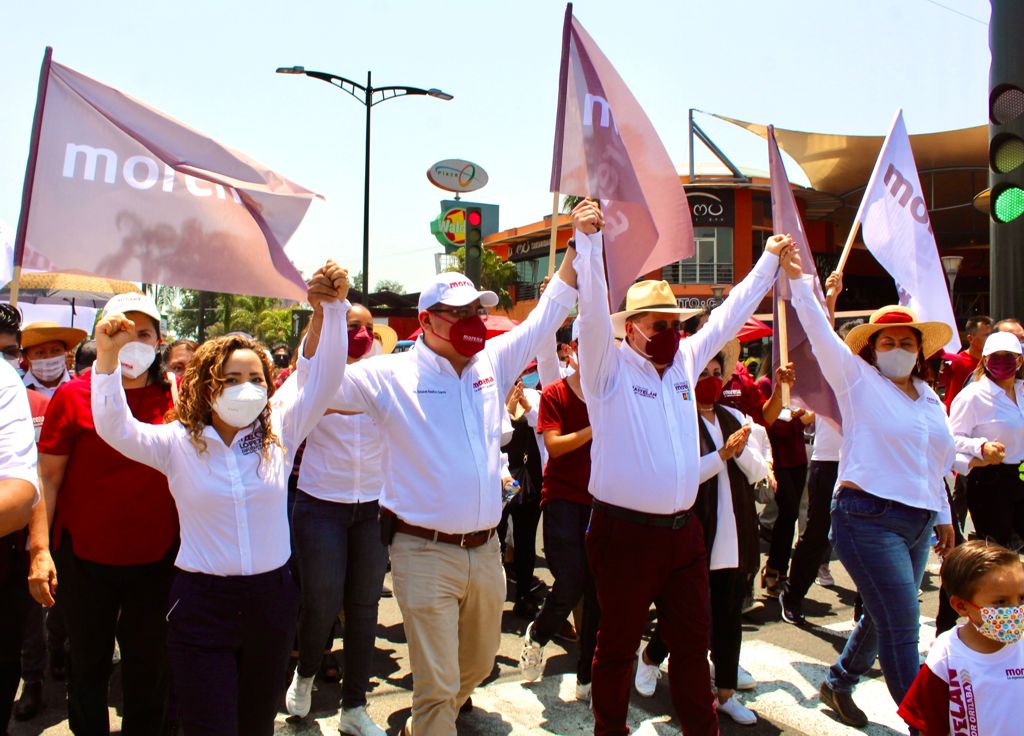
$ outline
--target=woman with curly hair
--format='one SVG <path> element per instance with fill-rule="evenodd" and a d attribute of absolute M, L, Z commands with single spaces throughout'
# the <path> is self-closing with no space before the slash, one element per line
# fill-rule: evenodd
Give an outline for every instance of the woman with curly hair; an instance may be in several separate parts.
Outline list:
<path fill-rule="evenodd" d="M 175 562 L 177 573 L 169 598 L 167 647 L 180 724 L 184 735 L 269 736 L 284 688 L 287 664 L 296 624 L 298 592 L 287 565 L 291 552 L 286 505 L 286 484 L 295 450 L 323 415 L 343 378 L 346 352 L 347 272 L 329 261 L 311 280 L 307 297 L 314 311 L 296 373 L 280 390 L 273 387 L 273 368 L 261 344 L 238 334 L 212 340 L 199 347 L 180 385 L 178 405 L 164 426 L 143 425 L 132 417 L 121 385 L 117 354 L 120 346 L 132 340 L 135 324 L 122 314 L 110 315 L 96 326 L 98 356 L 93 373 L 92 409 L 98 434 L 126 456 L 163 472 L 177 507 L 181 529 L 181 546 Z"/>

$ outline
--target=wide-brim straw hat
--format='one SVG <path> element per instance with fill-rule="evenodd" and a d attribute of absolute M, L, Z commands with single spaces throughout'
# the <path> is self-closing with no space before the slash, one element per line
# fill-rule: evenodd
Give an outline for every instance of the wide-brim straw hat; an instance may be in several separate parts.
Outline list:
<path fill-rule="evenodd" d="M 921 335 L 923 355 L 928 358 L 940 352 L 953 336 L 952 328 L 945 323 L 936 321 L 923 322 L 918 320 L 916 313 L 910 307 L 891 305 L 876 310 L 870 317 L 868 323 L 860 325 L 851 330 L 845 339 L 846 344 L 855 355 L 859 355 L 863 348 L 868 345 L 870 337 L 881 330 L 893 327 L 908 327 L 917 330 Z"/>
<path fill-rule="evenodd" d="M 626 297 L 625 310 L 612 314 L 611 318 L 614 331 L 616 336 L 624 336 L 624 326 L 627 319 L 631 316 L 645 312 L 653 312 L 677 314 L 683 320 L 702 313 L 702 309 L 682 308 L 678 307 L 675 296 L 667 281 L 644 280 L 633 284 L 629 289 Z"/>
<path fill-rule="evenodd" d="M 723 383 L 727 383 L 733 374 L 741 352 L 741 344 L 738 338 L 732 338 L 722 349 L 719 354 L 722 356 L 722 377 Z"/>
<path fill-rule="evenodd" d="M 396 331 L 388 325 L 383 324 L 373 323 L 373 330 L 376 336 L 380 336 L 383 353 L 388 354 L 392 353 L 398 341 L 398 337 Z"/>
<path fill-rule="evenodd" d="M 68 352 L 88 337 L 87 333 L 83 330 L 75 328 L 62 326 L 55 322 L 49 321 L 38 321 L 22 326 L 22 335 L 21 346 L 23 350 L 52 341 L 58 341 L 64 344 Z"/>

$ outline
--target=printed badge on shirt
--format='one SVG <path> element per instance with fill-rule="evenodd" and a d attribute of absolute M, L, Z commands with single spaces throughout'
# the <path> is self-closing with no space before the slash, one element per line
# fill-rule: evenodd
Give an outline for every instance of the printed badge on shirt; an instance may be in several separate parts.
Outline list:
<path fill-rule="evenodd" d="M 685 381 L 673 383 L 673 391 L 677 394 L 685 401 L 689 401 L 691 398 L 691 393 L 689 383 Z"/>

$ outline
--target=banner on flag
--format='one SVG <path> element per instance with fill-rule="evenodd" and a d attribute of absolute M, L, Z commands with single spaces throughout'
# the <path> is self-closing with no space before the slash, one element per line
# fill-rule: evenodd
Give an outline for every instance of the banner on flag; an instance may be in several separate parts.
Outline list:
<path fill-rule="evenodd" d="M 817 416 L 839 429 L 841 420 L 839 409 L 832 390 L 821 372 L 796 311 L 790 303 L 792 295 L 788 276 L 780 269 L 775 288 L 778 299 L 774 300 L 774 325 L 779 326 L 779 299 L 786 313 L 788 358 L 794 365 L 797 379 L 791 390 L 791 402 L 815 412 Z M 798 250 L 803 272 L 813 276 L 814 292 L 823 310 L 827 311 L 825 299 L 815 269 L 815 263 L 796 202 L 775 137 L 773 126 L 768 126 L 767 137 L 768 146 L 773 227 L 775 233 L 791 235 Z M 773 343 L 773 367 L 778 367 L 780 360 L 779 332 L 776 328 Z"/>
<path fill-rule="evenodd" d="M 674 165 L 649 119 L 608 59 L 572 14 L 572 4 L 566 7 L 551 181 L 551 191 L 600 199 L 605 220 L 604 238 L 611 307 L 617 309 L 630 285 L 640 275 L 694 255 L 693 229 L 686 196 Z"/>
<path fill-rule="evenodd" d="M 912 307 L 920 320 L 945 322 L 951 327 L 953 336 L 945 351 L 952 353 L 958 352 L 961 346 L 943 269 L 939 257 L 927 206 L 901 110 L 899 110 L 884 142 L 864 195 L 861 226 L 863 240 L 869 251 L 895 280 L 901 305 Z"/>
<path fill-rule="evenodd" d="M 304 300 L 306 291 L 302 277 L 282 249 L 298 227 L 315 195 L 259 164 L 137 100 L 49 59 L 49 49 L 44 61 L 37 108 L 14 265 L 43 270 L 86 274 L 204 290 Z"/>

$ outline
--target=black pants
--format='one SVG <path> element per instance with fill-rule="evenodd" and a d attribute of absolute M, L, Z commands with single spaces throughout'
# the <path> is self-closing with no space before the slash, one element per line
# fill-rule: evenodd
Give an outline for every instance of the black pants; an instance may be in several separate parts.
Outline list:
<path fill-rule="evenodd" d="M 295 634 L 299 602 L 298 589 L 287 565 L 270 572 L 248 576 L 217 576 L 179 571 L 171 590 L 167 644 L 179 720 L 183 736 L 270 736 L 274 730 L 274 720 L 285 690 L 290 651 Z"/>
<path fill-rule="evenodd" d="M 0 574 L 0 733 L 5 733 L 10 717 L 21 676 L 21 648 L 22 636 L 30 602 L 24 567 L 19 561 L 20 550 L 12 548 L 13 538 L 0 538 L 0 555 L 7 557 L 2 562 L 3 570 Z M 20 547 L 24 546 L 23 538 L 19 537 Z"/>
<path fill-rule="evenodd" d="M 735 690 L 736 686 L 742 637 L 742 603 L 747 593 L 748 575 L 735 568 L 709 571 L 711 622 L 711 656 L 715 669 L 715 684 L 718 689 Z M 658 665 L 668 656 L 669 652 L 657 627 L 646 649 L 647 658 Z"/>
<path fill-rule="evenodd" d="M 514 499 L 504 509 L 502 523 L 499 527 L 500 540 L 504 541 L 507 524 L 506 519 L 511 517 L 513 525 L 513 544 L 515 553 L 513 565 L 516 581 L 516 601 L 522 601 L 529 597 L 536 565 L 536 536 L 541 514 L 539 494 L 535 497 L 522 497 Z"/>
<path fill-rule="evenodd" d="M 1011 549 L 1016 547 L 1014 536 L 1024 538 L 1024 482 L 1020 479 L 1018 465 L 1001 464 L 974 468 L 967 477 L 967 503 L 978 537 L 987 538 Z"/>
<path fill-rule="evenodd" d="M 788 569 L 793 540 L 799 513 L 800 504 L 807 476 L 807 464 L 795 467 L 775 468 L 775 474 L 778 485 L 775 498 L 778 508 L 778 516 L 773 527 L 767 564 L 768 568 L 779 571 L 782 575 Z M 815 562 L 815 569 L 820 563 L 820 554 Z"/>
<path fill-rule="evenodd" d="M 940 634 L 953 628 L 958 620 L 959 614 L 952 606 L 946 591 L 940 584 L 938 611 L 936 617 L 936 633 Z M 954 543 L 957 547 L 965 541 L 962 530 L 962 525 L 954 507 L 955 493 L 951 496 L 947 488 L 947 499 L 954 510 L 952 520 L 954 531 Z M 959 481 L 963 476 L 958 476 Z"/>
<path fill-rule="evenodd" d="M 579 656 L 577 664 L 577 678 L 581 684 L 590 683 L 600 612 L 594 582 L 586 556 L 585 537 L 591 514 L 590 506 L 555 498 L 544 506 L 543 531 L 545 558 L 555 581 L 535 620 L 531 634 L 533 639 L 545 645 L 559 630 L 582 596 L 583 600 L 582 625 L 579 635 Z"/>
<path fill-rule="evenodd" d="M 56 557 L 60 586 L 59 590 L 69 639 L 70 662 L 68 684 L 69 727 L 76 736 L 105 736 L 109 734 L 108 691 L 115 637 L 120 644 L 124 702 L 121 734 L 125 736 L 157 736 L 168 732 L 167 709 L 169 679 L 165 643 L 167 627 L 165 620 L 170 585 L 174 576 L 173 559 L 176 550 L 172 549 L 163 560 L 152 564 L 116 566 L 90 562 L 77 557 L 73 552 L 70 535 L 65 535 Z"/>
<path fill-rule="evenodd" d="M 828 538 L 831 522 L 831 501 L 838 474 L 838 461 L 811 461 L 809 466 L 808 483 L 808 515 L 806 528 L 797 543 L 792 555 L 789 573 L 784 589 L 788 602 L 799 603 L 804 599 L 815 579 L 817 571 L 823 560 L 829 546 Z"/>

